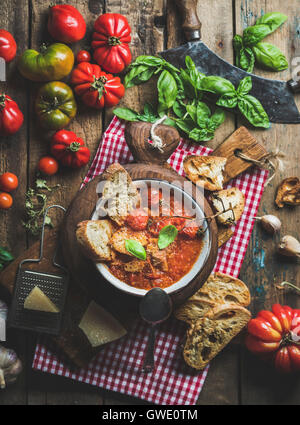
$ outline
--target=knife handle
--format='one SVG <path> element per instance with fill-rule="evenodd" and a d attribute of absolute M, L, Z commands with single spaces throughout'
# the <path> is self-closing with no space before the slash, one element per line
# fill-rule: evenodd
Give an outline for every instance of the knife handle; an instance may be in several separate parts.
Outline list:
<path fill-rule="evenodd" d="M 184 31 L 187 41 L 197 40 L 201 40 L 201 23 L 197 15 L 197 0 L 176 0 L 176 4 L 179 10 L 183 17 L 182 27 Z"/>
<path fill-rule="evenodd" d="M 292 79 L 287 82 L 287 83 L 289 87 L 294 94 L 300 93 L 300 79 L 298 80 Z"/>

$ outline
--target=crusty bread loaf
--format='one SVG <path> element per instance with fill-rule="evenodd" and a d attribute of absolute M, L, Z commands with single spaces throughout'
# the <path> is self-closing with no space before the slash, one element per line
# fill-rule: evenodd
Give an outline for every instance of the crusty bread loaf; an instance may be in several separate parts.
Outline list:
<path fill-rule="evenodd" d="M 114 250 L 118 251 L 119 253 L 124 254 L 131 255 L 126 249 L 125 244 L 125 240 L 135 240 L 139 242 L 144 246 L 146 246 L 148 242 L 147 234 L 143 231 L 135 231 L 128 227 L 124 226 L 123 226 L 113 234 L 110 240 L 110 243 Z"/>
<path fill-rule="evenodd" d="M 139 203 L 140 197 L 136 187 L 125 169 L 119 163 L 115 163 L 110 165 L 103 174 L 103 177 L 106 181 L 103 188 L 102 199 L 102 204 L 101 208 L 105 210 L 110 218 L 116 222 L 119 226 L 123 225 L 129 212 Z"/>
<path fill-rule="evenodd" d="M 76 232 L 77 241 L 79 242 L 83 251 L 87 257 L 95 261 L 108 261 L 112 259 L 113 255 L 109 242 L 113 233 L 114 229 L 112 223 L 108 220 L 87 220 L 79 223 Z"/>
<path fill-rule="evenodd" d="M 224 244 L 232 237 L 234 233 L 234 229 L 231 228 L 231 227 L 219 225 L 218 228 L 218 248 L 219 248 Z"/>
<path fill-rule="evenodd" d="M 223 182 L 224 178 L 223 173 L 227 159 L 222 157 L 193 155 L 189 155 L 184 158 L 183 164 L 184 170 L 188 178 L 197 185 L 203 187 L 207 190 L 214 191 L 223 189 Z"/>
<path fill-rule="evenodd" d="M 243 212 L 245 204 L 245 198 L 243 194 L 238 188 L 235 187 L 227 189 L 218 192 L 212 195 L 212 202 L 213 206 L 217 213 L 227 210 L 231 206 L 233 210 L 234 214 L 233 215 L 231 210 L 217 216 L 217 220 L 220 224 L 225 225 L 231 225 L 239 220 Z"/>
<path fill-rule="evenodd" d="M 187 333 L 187 338 L 183 353 L 184 359 L 188 365 L 198 370 L 203 369 L 249 322 L 251 315 L 249 311 L 243 307 L 229 303 L 216 306 L 212 311 L 196 322 L 190 328 Z"/>
<path fill-rule="evenodd" d="M 175 311 L 175 317 L 188 323 L 191 324 L 204 316 L 219 304 L 232 303 L 245 307 L 249 305 L 251 300 L 250 292 L 244 282 L 237 278 L 218 272 L 217 272 L 210 275 L 209 277 L 202 287 L 191 297 Z"/>

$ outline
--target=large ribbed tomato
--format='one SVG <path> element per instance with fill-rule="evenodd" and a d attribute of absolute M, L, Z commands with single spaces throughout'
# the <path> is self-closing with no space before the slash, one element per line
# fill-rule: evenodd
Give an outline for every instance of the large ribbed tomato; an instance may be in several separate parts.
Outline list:
<path fill-rule="evenodd" d="M 123 15 L 115 13 L 107 13 L 98 17 L 94 25 L 94 29 L 92 45 L 94 52 L 94 60 L 108 72 L 116 74 L 121 72 L 131 63 L 131 53 L 128 44 L 131 40 L 131 29 L 126 18 Z"/>
<path fill-rule="evenodd" d="M 79 168 L 87 164 L 90 158 L 90 152 L 89 148 L 84 145 L 84 141 L 73 132 L 65 130 L 60 130 L 53 135 L 51 142 L 51 151 L 52 155 L 62 163 L 62 165 L 67 166 L 73 168 Z"/>
<path fill-rule="evenodd" d="M 80 96 L 83 102 L 87 105 L 101 110 L 104 106 L 109 107 L 117 105 L 125 93 L 125 89 L 121 82 L 119 77 L 115 77 L 102 71 L 98 65 L 85 62 L 80 62 L 73 71 L 71 75 L 71 84 L 73 84 L 75 93 Z"/>
<path fill-rule="evenodd" d="M 56 40 L 66 43 L 71 43 L 76 42 L 80 40 L 84 37 L 86 30 L 86 24 L 83 17 L 80 13 L 75 7 L 71 5 L 64 4 L 62 5 L 56 5 L 51 7 L 49 12 L 48 25 L 48 30 L 52 37 Z"/>
<path fill-rule="evenodd" d="M 7 62 L 9 62 L 13 60 L 16 54 L 17 47 L 16 42 L 13 36 L 7 31 L 3 29 L 0 29 L 0 57 L 1 57 Z"/>
<path fill-rule="evenodd" d="M 17 132 L 20 128 L 23 123 L 24 117 L 16 102 L 12 100 L 9 96 L 4 94 L 0 94 L 0 136 L 6 136 L 11 135 Z"/>
<path fill-rule="evenodd" d="M 271 311 L 263 310 L 258 313 L 257 317 L 249 321 L 248 326 L 248 334 L 246 338 L 246 345 L 249 350 L 256 354 L 269 358 L 273 361 L 275 366 L 279 371 L 284 372 L 300 371 L 300 309 L 292 309 L 288 306 L 282 306 L 279 304 L 274 304 Z"/>

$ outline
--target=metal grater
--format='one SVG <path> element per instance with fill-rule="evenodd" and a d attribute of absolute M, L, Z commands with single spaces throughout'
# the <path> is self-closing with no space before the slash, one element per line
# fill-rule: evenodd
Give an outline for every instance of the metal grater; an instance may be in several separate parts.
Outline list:
<path fill-rule="evenodd" d="M 13 298 L 8 318 L 8 324 L 10 327 L 55 335 L 58 335 L 60 331 L 64 306 L 69 278 L 69 274 L 67 269 L 56 262 L 57 249 L 52 260 L 53 265 L 62 270 L 63 274 L 57 274 L 33 270 L 29 270 L 22 267 L 24 263 L 39 263 L 43 257 L 43 252 L 45 225 L 47 215 L 49 210 L 53 208 L 59 208 L 66 211 L 62 206 L 56 205 L 52 205 L 47 208 L 44 215 L 41 238 L 40 249 L 40 254 L 38 259 L 25 259 L 19 265 L 15 283 Z M 59 309 L 60 313 L 52 313 L 23 309 L 25 299 L 35 286 L 39 287 Z"/>

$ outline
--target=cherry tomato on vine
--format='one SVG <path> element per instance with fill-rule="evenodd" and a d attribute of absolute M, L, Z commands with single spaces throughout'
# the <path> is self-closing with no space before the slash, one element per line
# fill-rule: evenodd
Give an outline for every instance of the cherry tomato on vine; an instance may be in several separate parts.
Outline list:
<path fill-rule="evenodd" d="M 10 192 L 14 190 L 18 187 L 18 179 L 16 175 L 12 173 L 8 172 L 6 172 L 0 176 L 0 190 L 7 192 Z"/>
<path fill-rule="evenodd" d="M 49 156 L 48 156 L 41 158 L 38 164 L 38 168 L 39 170 L 42 174 L 50 176 L 56 174 L 58 170 L 58 162 L 53 158 Z"/>
<path fill-rule="evenodd" d="M 13 203 L 13 199 L 11 195 L 7 193 L 3 192 L 1 193 L 0 194 L 0 209 L 5 209 L 5 210 L 10 208 L 11 207 Z"/>
<path fill-rule="evenodd" d="M 77 63 L 86 62 L 90 62 L 91 60 L 91 54 L 86 50 L 81 50 L 77 53 L 76 57 L 76 61 Z"/>

